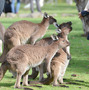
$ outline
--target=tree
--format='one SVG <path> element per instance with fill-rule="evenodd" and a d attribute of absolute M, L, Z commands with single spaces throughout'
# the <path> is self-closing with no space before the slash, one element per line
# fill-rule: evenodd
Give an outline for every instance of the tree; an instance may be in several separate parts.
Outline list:
<path fill-rule="evenodd" d="M 81 19 L 83 25 L 84 35 L 87 35 L 89 32 L 89 15 L 84 17 Z M 80 11 L 84 10 L 85 7 L 88 1 L 89 0 L 75 0 L 78 11 L 78 12 L 82 12 Z"/>

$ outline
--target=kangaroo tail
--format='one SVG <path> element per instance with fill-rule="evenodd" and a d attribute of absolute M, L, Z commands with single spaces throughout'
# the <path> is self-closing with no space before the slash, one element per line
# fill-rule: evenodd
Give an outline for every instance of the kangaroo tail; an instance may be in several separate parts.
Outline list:
<path fill-rule="evenodd" d="M 42 82 L 43 84 L 48 85 L 52 82 L 53 82 L 54 77 L 52 76 L 53 77 L 49 77 Z"/>
<path fill-rule="evenodd" d="M 8 68 L 7 67 L 6 62 L 2 63 L 2 64 L 0 68 L 0 82 L 2 80 Z"/>

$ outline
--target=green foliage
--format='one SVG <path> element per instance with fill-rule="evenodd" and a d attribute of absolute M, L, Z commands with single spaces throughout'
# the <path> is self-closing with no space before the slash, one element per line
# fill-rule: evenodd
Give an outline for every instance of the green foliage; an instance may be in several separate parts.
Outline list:
<path fill-rule="evenodd" d="M 80 89 L 84 90 L 88 90 L 89 88 L 89 41 L 85 38 L 87 37 L 82 37 L 81 34 L 83 34 L 82 24 L 80 18 L 79 20 L 78 15 L 75 4 L 74 4 L 70 6 L 66 4 L 61 4 L 53 5 L 49 4 L 51 5 L 46 4 L 42 9 L 43 12 L 46 12 L 52 15 L 55 14 L 57 15 L 55 17 L 60 25 L 61 23 L 65 22 L 70 21 L 74 24 L 72 25 L 73 29 L 69 36 L 69 40 L 71 44 L 71 49 L 70 47 L 72 59 L 71 60 L 64 77 L 65 78 L 64 82 L 72 82 L 72 84 L 68 84 L 66 85 L 70 87 L 69 88 L 59 87 L 54 87 L 51 85 L 42 85 L 42 88 L 32 87 L 29 88 L 33 88 L 35 90 L 60 90 L 58 89 L 63 90 L 80 90 Z M 14 84 L 16 80 L 12 78 L 11 79 L 12 74 L 8 72 L 7 72 L 5 76 L 1 82 L 0 80 L 0 90 L 14 90 Z M 21 20 L 26 20 L 38 23 L 39 22 L 40 22 L 42 18 L 38 18 L 34 19 L 30 18 L 20 18 L 16 17 L 18 18 L 0 18 L 0 22 L 2 22 L 2 23 L 6 28 L 8 27 L 14 22 Z M 44 37 L 50 36 L 51 34 L 55 33 L 55 29 L 56 29 L 52 24 L 49 28 L 49 29 Z M 30 10 L 25 10 L 23 9 L 23 5 L 22 5 L 19 13 L 28 13 L 29 11 Z M 76 74 L 76 77 L 71 76 L 72 74 Z M 63 14 L 67 14 L 67 16 L 63 16 Z M 70 15 L 71 13 L 72 15 L 72 16 Z M 39 78 L 35 79 L 38 80 L 38 79 Z M 16 90 L 18 90 L 17 88 Z M 46 75 L 45 76 L 46 78 Z"/>

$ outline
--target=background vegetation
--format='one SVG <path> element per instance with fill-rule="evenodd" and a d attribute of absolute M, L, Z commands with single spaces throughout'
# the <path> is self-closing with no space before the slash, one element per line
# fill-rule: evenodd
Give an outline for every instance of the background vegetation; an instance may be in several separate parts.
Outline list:
<path fill-rule="evenodd" d="M 65 3 L 60 3 L 62 4 L 58 3 L 60 4 L 52 4 L 48 5 L 50 4 L 45 4 L 43 8 L 42 7 L 42 12 L 46 12 L 51 15 L 56 14 L 55 18 L 56 18 L 59 24 L 62 24 L 60 23 L 71 21 L 72 23 L 73 30 L 72 31 L 69 36 L 69 40 L 71 44 L 71 54 L 72 58 L 68 67 L 65 74 L 64 78 L 65 78 L 64 82 L 72 82 L 72 84 L 68 84 L 69 88 L 59 87 L 54 87 L 51 85 L 42 85 L 42 88 L 33 87 L 29 87 L 35 90 L 60 90 L 58 89 L 63 90 L 80 90 L 80 89 L 84 90 L 88 90 L 89 88 L 89 41 L 85 38 L 87 37 L 82 37 L 81 34 L 83 34 L 82 25 L 81 21 L 78 17 L 78 13 L 76 7 L 74 2 L 74 4 L 70 6 Z M 16 80 L 16 79 L 11 78 L 12 74 L 8 72 L 5 75 L 5 76 L 1 82 L 0 80 L 0 90 L 14 90 L 14 84 Z M 21 18 L 18 17 L 14 18 L 0 18 L 0 22 L 6 27 L 4 28 L 7 28 L 14 22 L 21 20 L 26 20 L 38 23 L 39 22 L 41 22 L 42 18 Z M 49 28 L 49 32 L 48 30 L 46 34 L 44 37 L 50 36 L 51 34 L 55 33 L 55 29 L 56 29 L 52 24 Z M 20 10 L 19 13 L 19 14 L 24 13 L 30 13 L 29 8 L 28 10 L 24 10 L 23 7 L 25 5 L 22 5 Z M 72 76 L 72 74 L 75 74 L 75 77 Z M 66 15 L 66 16 L 63 15 L 67 14 Z M 16 90 L 18 90 L 17 88 Z M 37 79 L 38 81 L 38 78 Z"/>

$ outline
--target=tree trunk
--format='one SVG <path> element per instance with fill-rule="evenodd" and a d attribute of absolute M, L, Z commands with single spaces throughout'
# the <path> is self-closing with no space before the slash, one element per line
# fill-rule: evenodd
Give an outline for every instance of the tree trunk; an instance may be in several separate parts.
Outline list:
<path fill-rule="evenodd" d="M 70 5 L 72 5 L 73 1 L 74 0 L 66 0 L 66 4 L 67 3 Z"/>
<path fill-rule="evenodd" d="M 81 20 L 83 24 L 84 35 L 87 35 L 89 32 L 89 15 L 84 17 L 81 19 Z M 84 10 L 85 7 L 88 1 L 89 0 L 75 0 L 78 11 L 78 12 L 82 12 L 80 11 Z"/>

